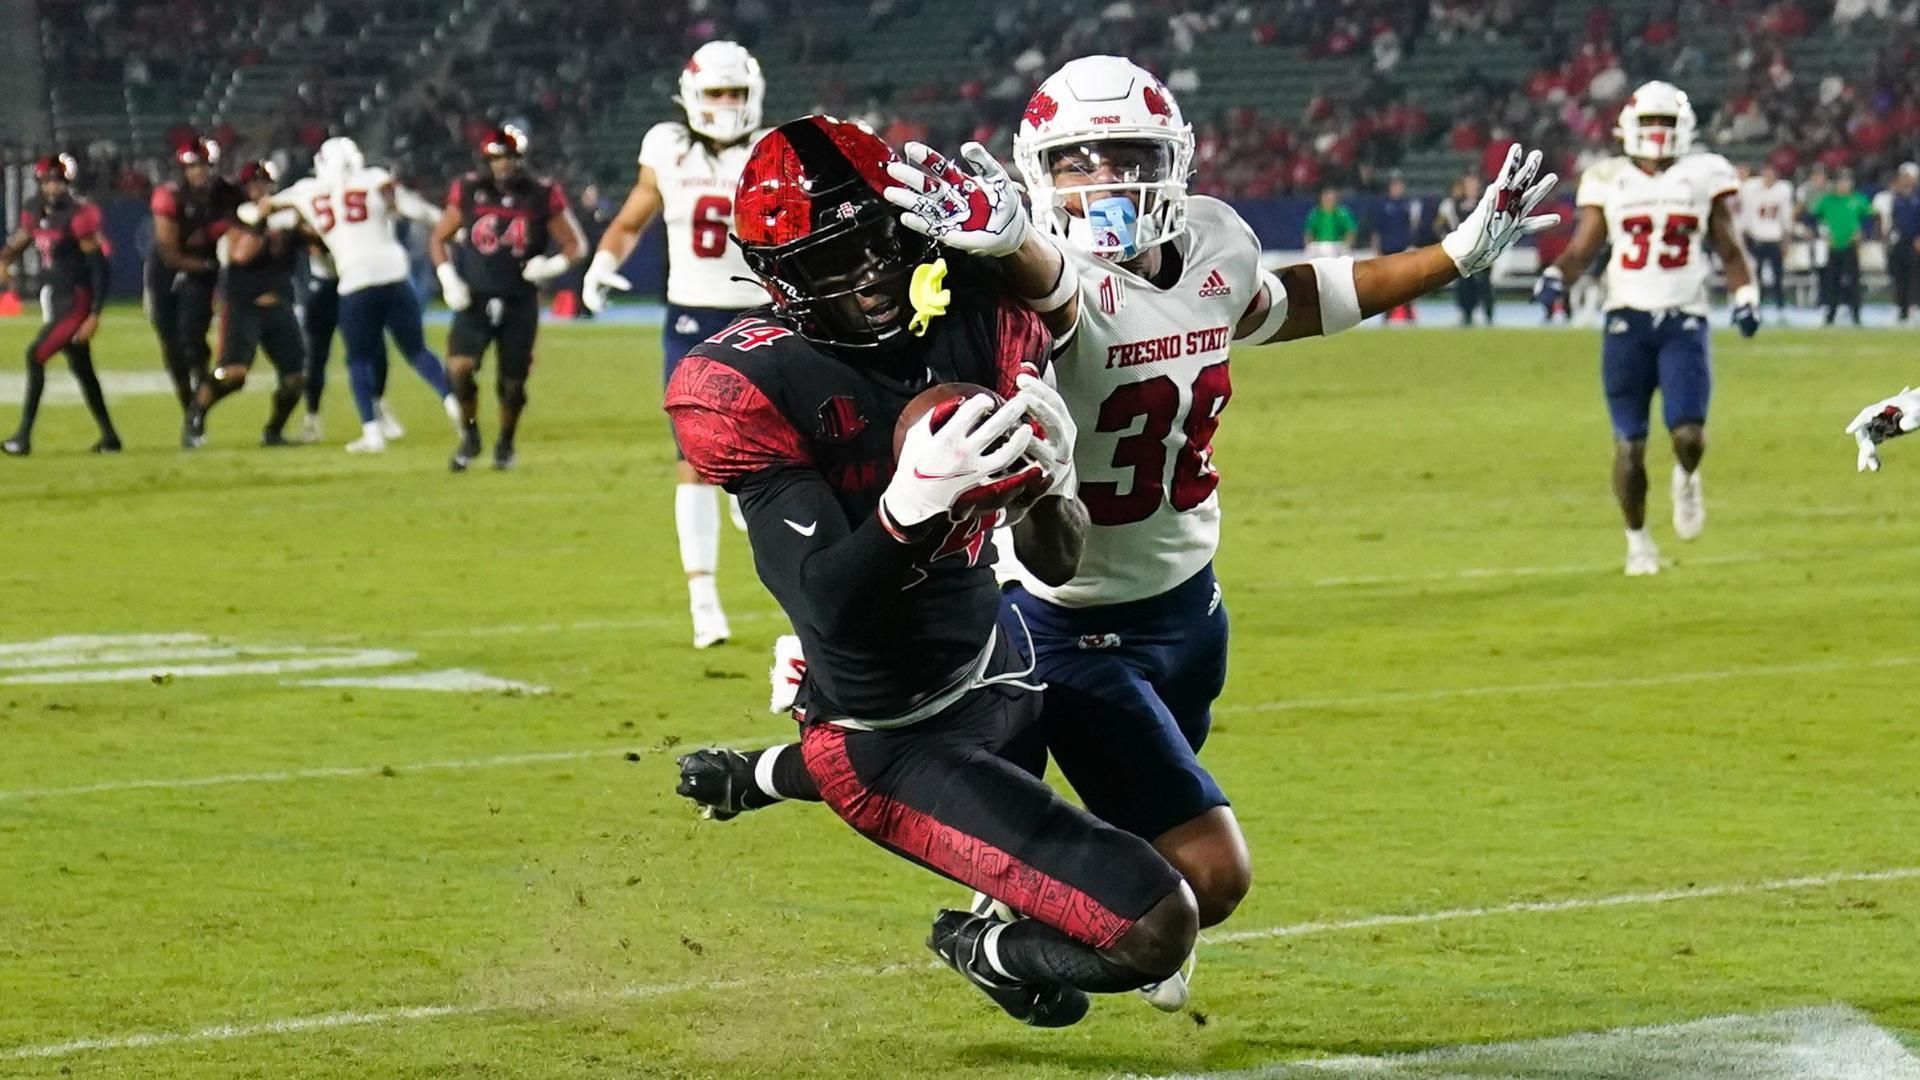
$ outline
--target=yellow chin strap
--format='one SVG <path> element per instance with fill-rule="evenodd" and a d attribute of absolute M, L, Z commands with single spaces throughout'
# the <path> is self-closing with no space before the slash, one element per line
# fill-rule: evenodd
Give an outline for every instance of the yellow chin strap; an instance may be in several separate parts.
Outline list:
<path fill-rule="evenodd" d="M 932 262 L 919 265 L 912 272 L 909 288 L 909 300 L 914 312 L 908 328 L 915 337 L 923 336 L 932 320 L 945 314 L 951 301 L 951 292 L 943 286 L 948 267 L 943 258 L 937 258 Z"/>

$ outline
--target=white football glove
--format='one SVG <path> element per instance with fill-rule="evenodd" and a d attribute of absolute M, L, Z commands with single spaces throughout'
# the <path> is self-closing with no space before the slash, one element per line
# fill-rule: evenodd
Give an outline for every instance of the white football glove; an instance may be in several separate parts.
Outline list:
<path fill-rule="evenodd" d="M 548 282 L 566 273 L 572 262 L 560 253 L 531 257 L 524 266 L 521 277 L 526 281 L 538 285 Z"/>
<path fill-rule="evenodd" d="M 1520 145 L 1511 146 L 1502 168 L 1484 192 L 1474 211 L 1440 242 L 1464 278 L 1490 269 L 1496 259 L 1522 237 L 1555 228 L 1562 220 L 1557 213 L 1528 216 L 1558 182 L 1557 174 L 1550 172 L 1536 179 L 1543 157 L 1537 149 L 1523 159 Z"/>
<path fill-rule="evenodd" d="M 632 288 L 631 282 L 619 273 L 619 263 L 611 252 L 599 251 L 594 255 L 584 276 L 582 288 L 582 300 L 588 311 L 598 314 L 606 308 L 609 290 L 628 291 Z"/>
<path fill-rule="evenodd" d="M 933 429 L 934 418 L 944 410 L 937 406 L 919 419 L 905 436 L 894 475 L 880 499 L 881 521 L 897 531 L 924 523 L 938 516 L 963 517 L 981 505 L 993 503 L 1042 475 L 1041 466 L 1030 462 L 1007 475 L 997 475 L 1023 458 L 1035 438 L 1026 418 L 1028 402 L 1018 396 L 995 409 L 992 397 L 980 394 L 962 400 L 938 430 Z"/>
<path fill-rule="evenodd" d="M 1018 250 L 1026 238 L 1029 221 L 1018 191 L 1006 169 L 978 141 L 964 144 L 960 154 L 972 168 L 971 175 L 931 148 L 915 141 L 904 144 L 905 162 L 889 162 L 887 172 L 897 185 L 886 188 L 882 196 L 904 211 L 900 220 L 912 229 L 958 250 L 990 257 L 1005 257 Z"/>
<path fill-rule="evenodd" d="M 1855 438 L 1858 450 L 1856 466 L 1859 472 L 1875 472 L 1881 468 L 1876 446 L 1883 441 L 1920 429 L 1920 389 L 1906 388 L 1901 393 L 1864 408 L 1847 427 L 1846 432 Z"/>
<path fill-rule="evenodd" d="M 449 309 L 458 312 L 466 310 L 471 304 L 472 300 L 471 290 L 450 260 L 436 267 L 436 273 L 441 287 L 442 297 Z"/>
<path fill-rule="evenodd" d="M 1056 389 L 1038 376 L 1023 372 L 1015 379 L 1018 390 L 1015 400 L 1024 402 L 1029 416 L 1041 426 L 1027 452 L 1028 459 L 1040 465 L 1051 480 L 1044 495 L 1072 494 L 1075 486 L 1073 453 L 1078 431 L 1065 402 Z"/>

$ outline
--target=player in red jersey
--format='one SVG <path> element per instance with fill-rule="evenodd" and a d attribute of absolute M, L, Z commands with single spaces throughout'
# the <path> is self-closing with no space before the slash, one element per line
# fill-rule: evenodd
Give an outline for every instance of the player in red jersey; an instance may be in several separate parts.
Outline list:
<path fill-rule="evenodd" d="M 164 364 L 174 383 L 184 416 L 193 412 L 196 387 L 208 377 L 211 348 L 208 339 L 219 275 L 216 246 L 245 197 L 238 186 L 218 174 L 219 146 L 208 139 L 195 138 L 176 147 L 173 156 L 181 175 L 155 188 L 150 199 L 154 242 L 145 269 L 146 307 L 161 346 Z"/>
<path fill-rule="evenodd" d="M 43 326 L 26 351 L 26 387 L 20 426 L 0 447 L 9 456 L 25 456 L 31 452 L 31 436 L 44 387 L 44 366 L 55 354 L 63 352 L 101 435 L 92 452 L 112 454 L 121 450 L 92 361 L 90 345 L 107 295 L 110 268 L 102 234 L 101 213 L 95 204 L 70 192 L 77 170 L 72 157 L 62 154 L 38 158 L 33 169 L 39 193 L 24 203 L 19 224 L 0 251 L 0 290 L 11 286 L 11 269 L 30 246 L 36 249 L 41 269 Z"/>
<path fill-rule="evenodd" d="M 1016 491 L 1043 490 L 1012 530 L 1023 559 L 1059 552 L 1060 580 L 1072 576 L 1086 513 L 1067 489 L 1074 426 L 1057 394 L 1027 369 L 1044 369 L 1053 343 L 1039 317 L 1006 291 L 991 269 L 962 254 L 938 260 L 932 243 L 906 229 L 883 197 L 892 151 L 864 128 L 817 116 L 783 124 L 756 145 L 737 187 L 734 239 L 775 303 L 746 313 L 690 352 L 669 381 L 666 400 L 677 440 L 701 478 L 739 496 L 759 574 L 791 620 L 808 656 L 800 746 L 756 753 L 750 767 L 788 797 L 820 798 L 859 833 L 899 856 L 989 895 L 1028 917 L 1004 923 L 946 911 L 935 920 L 928 945 L 1014 1017 L 1039 1026 L 1070 1025 L 1086 1013 L 1087 994 L 1129 991 L 1173 975 L 1195 942 L 1198 912 L 1188 883 L 1147 843 L 1068 803 L 1015 760 L 1041 709 L 1025 628 L 1002 618 L 989 541 L 1002 513 L 977 509 Z M 931 411 L 910 427 L 895 461 L 893 433 L 904 406 L 930 384 L 961 381 L 988 385 L 1011 400 L 971 397 L 936 431 Z M 944 291 L 932 279 L 947 262 L 953 267 Z"/>
<path fill-rule="evenodd" d="M 447 373 L 461 410 L 462 436 L 449 467 L 463 473 L 482 450 L 477 421 L 478 385 L 475 377 L 488 345 L 496 347 L 499 364 L 496 387 L 500 410 L 500 428 L 493 455 L 496 470 L 514 467 L 517 424 L 528 399 L 526 385 L 533 364 L 540 311 L 539 287 L 564 273 L 583 254 L 584 242 L 561 184 L 526 171 L 527 137 L 514 126 L 491 129 L 478 148 L 487 166 L 455 181 L 428 245 L 447 305 L 455 311 L 447 349 Z"/>

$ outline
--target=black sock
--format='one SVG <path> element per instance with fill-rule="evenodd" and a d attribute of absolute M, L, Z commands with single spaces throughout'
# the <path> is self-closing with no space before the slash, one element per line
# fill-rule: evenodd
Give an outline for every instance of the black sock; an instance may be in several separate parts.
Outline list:
<path fill-rule="evenodd" d="M 742 798 L 742 804 L 749 809 L 758 809 L 782 800 L 821 801 L 818 787 L 806 769 L 800 746 L 795 743 L 742 754 L 754 769 L 755 783 Z M 777 754 L 768 770 L 771 792 L 760 785 L 763 771 L 760 767 L 762 759 L 770 754 Z"/>
<path fill-rule="evenodd" d="M 277 387 L 273 400 L 272 409 L 266 430 L 274 434 L 281 434 L 294 408 L 301 400 L 301 387 L 283 382 Z"/>
<path fill-rule="evenodd" d="M 91 360 L 90 344 L 70 346 L 68 353 L 69 368 L 80 387 L 86 405 L 101 434 L 103 440 L 110 442 L 118 441 L 105 401 L 102 388 Z"/>
<path fill-rule="evenodd" d="M 987 931 L 973 961 L 976 972 L 991 978 L 1031 983 L 1064 984 L 1091 993 L 1118 993 L 1138 989 L 1157 980 L 1144 973 L 1118 965 L 1090 946 L 1074 940 L 1061 931 L 1032 919 L 1022 919 Z"/>
<path fill-rule="evenodd" d="M 27 372 L 21 419 L 17 434 L 19 438 L 29 439 L 36 421 L 37 413 L 43 392 L 45 379 L 43 366 L 29 357 L 26 363 Z"/>

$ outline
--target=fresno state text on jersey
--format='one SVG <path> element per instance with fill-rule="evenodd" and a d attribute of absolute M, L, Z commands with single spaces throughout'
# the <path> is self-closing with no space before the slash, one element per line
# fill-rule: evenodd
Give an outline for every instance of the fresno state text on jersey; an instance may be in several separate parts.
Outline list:
<path fill-rule="evenodd" d="M 501 184 L 489 172 L 473 171 L 460 178 L 448 191 L 447 205 L 459 211 L 466 242 L 455 249 L 453 257 L 460 276 L 475 293 L 489 295 L 526 295 L 538 292 L 538 286 L 521 277 L 528 260 L 546 253 L 550 243 L 549 222 L 554 215 L 567 213 L 570 204 L 560 183 L 522 172 Z"/>
<path fill-rule="evenodd" d="M 667 232 L 669 265 L 666 301 L 677 306 L 734 310 L 754 307 L 767 301 L 766 291 L 754 282 L 738 248 L 728 240 L 733 222 L 735 190 L 753 145 L 764 132 L 729 146 L 719 147 L 697 137 L 680 121 L 657 123 L 643 138 L 638 164 L 653 169 L 662 200 L 662 215 Z"/>
<path fill-rule="evenodd" d="M 1678 158 L 1664 168 L 1650 174 L 1628 157 L 1611 157 L 1589 168 L 1580 181 L 1576 201 L 1580 207 L 1599 207 L 1605 215 L 1612 249 L 1606 272 L 1607 305 L 1645 311 L 1677 310 L 1705 316 L 1708 309 L 1707 285 L 1712 271 L 1706 233 L 1714 200 L 1737 191 L 1738 178 L 1729 162 L 1717 153 L 1693 153 Z"/>

